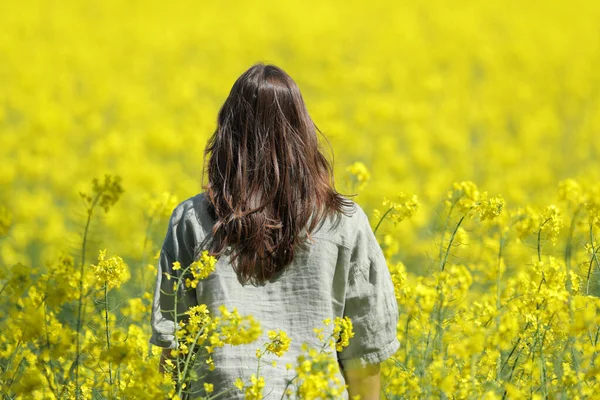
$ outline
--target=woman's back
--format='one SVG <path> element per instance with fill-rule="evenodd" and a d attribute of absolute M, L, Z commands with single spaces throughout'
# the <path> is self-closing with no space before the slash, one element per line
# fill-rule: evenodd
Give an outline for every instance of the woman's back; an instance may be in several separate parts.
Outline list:
<path fill-rule="evenodd" d="M 212 315 L 218 315 L 220 305 L 231 311 L 235 307 L 241 315 L 251 315 L 261 323 L 263 336 L 256 343 L 231 347 L 209 347 L 211 360 L 199 368 L 203 383 L 213 383 L 216 392 L 232 387 L 237 378 L 248 379 L 257 369 L 256 349 L 267 341 L 267 331 L 281 329 L 291 338 L 290 348 L 275 367 L 262 359 L 263 368 L 259 371 L 266 383 L 263 393 L 279 399 L 295 371 L 286 371 L 286 364 L 296 365 L 304 342 L 310 347 L 322 348 L 314 330 L 324 328 L 324 336 L 334 328 L 324 325 L 324 320 L 334 321 L 336 317 L 349 317 L 356 333 L 346 348 L 336 345 L 337 357 L 349 380 L 362 376 L 348 370 L 375 364 L 393 354 L 399 346 L 396 336 L 397 309 L 391 279 L 383 256 L 363 211 L 354 203 L 335 190 L 331 165 L 321 151 L 317 135 L 318 130 L 309 114 L 297 85 L 285 71 L 275 66 L 259 63 L 252 66 L 237 79 L 218 114 L 217 126 L 205 149 L 208 182 L 202 193 L 183 202 L 174 210 L 161 252 L 152 317 L 153 334 L 151 343 L 168 348 L 176 348 L 174 308 L 180 316 L 193 306 L 204 303 Z M 176 277 L 205 251 L 217 259 L 216 270 L 190 291 L 181 282 L 176 306 L 172 276 Z M 343 387 L 344 379 L 335 367 L 330 378 Z M 349 389 L 365 385 L 352 383 Z M 172 268 L 176 260 L 182 268 Z"/>
<path fill-rule="evenodd" d="M 248 344 L 215 348 L 211 354 L 215 369 L 210 372 L 207 364 L 199 363 L 198 376 L 206 376 L 192 387 L 199 397 L 204 394 L 202 383 L 212 383 L 216 393 L 233 387 L 237 378 L 242 378 L 246 383 L 257 368 L 256 350 L 268 341 L 267 331 L 278 329 L 284 331 L 292 339 L 288 350 L 281 358 L 266 353 L 261 362 L 260 376 L 264 377 L 266 384 L 262 392 L 268 398 L 281 398 L 289 380 L 295 377 L 294 369 L 286 370 L 286 364 L 297 365 L 297 358 L 302 352 L 301 345 L 305 343 L 320 350 L 322 343 L 314 332 L 314 328 L 325 328 L 325 338 L 332 329 L 332 325 L 324 326 L 323 320 L 347 316 L 351 319 L 355 334 L 347 347 L 337 354 L 341 367 L 349 368 L 381 362 L 393 354 L 400 346 L 396 336 L 396 326 L 398 313 L 391 278 L 383 255 L 371 230 L 367 217 L 359 206 L 354 203 L 355 211 L 350 215 L 336 213 L 322 219 L 311 235 L 312 239 L 296 252 L 291 263 L 270 280 L 258 285 L 242 284 L 232 265 L 227 251 L 220 256 L 214 272 L 199 282 L 195 290 L 188 291 L 177 307 L 182 313 L 188 308 L 197 304 L 206 304 L 212 315 L 219 315 L 218 309 L 223 304 L 229 311 L 236 307 L 241 315 L 251 315 L 261 324 L 262 336 L 258 341 Z M 165 272 L 176 277 L 181 270 L 172 270 L 172 262 L 179 261 L 183 268 L 198 258 L 210 241 L 215 222 L 206 193 L 201 193 L 179 204 L 173 213 L 161 253 L 152 319 L 153 335 L 149 342 L 162 347 L 175 348 L 174 323 L 167 310 L 173 310 L 173 281 L 164 279 Z M 243 398 L 243 393 L 235 388 L 226 398 Z M 344 378 L 338 371 L 336 377 L 343 386 Z M 277 360 L 276 367 L 270 364 Z"/>

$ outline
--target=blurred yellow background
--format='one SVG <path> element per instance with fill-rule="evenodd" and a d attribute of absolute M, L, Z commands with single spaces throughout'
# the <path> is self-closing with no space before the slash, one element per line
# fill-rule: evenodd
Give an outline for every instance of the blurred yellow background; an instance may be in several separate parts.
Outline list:
<path fill-rule="evenodd" d="M 122 252 L 134 255 L 145 233 L 140 227 L 145 195 L 152 196 L 168 190 L 182 200 L 200 191 L 204 143 L 215 128 L 216 114 L 236 78 L 254 62 L 263 61 L 281 66 L 298 82 L 315 123 L 330 140 L 335 158 L 336 178 L 340 191 L 350 193 L 345 166 L 361 160 L 371 172 L 371 179 L 357 200 L 368 209 L 400 191 L 415 193 L 428 209 L 415 220 L 423 226 L 453 180 L 472 180 L 492 193 L 501 193 L 510 204 L 555 202 L 557 181 L 569 177 L 592 181 L 600 179 L 600 118 L 598 98 L 600 87 L 599 2 L 577 0 L 538 2 L 498 1 L 335 2 L 319 1 L 288 2 L 122 1 L 11 1 L 4 4 L 0 19 L 0 153 L 0 203 L 13 213 L 12 241 L 2 241 L 2 261 L 9 264 L 29 255 L 27 246 L 36 241 L 59 246 L 66 234 L 65 220 L 78 206 L 78 194 L 93 177 L 109 173 L 121 175 L 126 194 L 107 222 Z"/>

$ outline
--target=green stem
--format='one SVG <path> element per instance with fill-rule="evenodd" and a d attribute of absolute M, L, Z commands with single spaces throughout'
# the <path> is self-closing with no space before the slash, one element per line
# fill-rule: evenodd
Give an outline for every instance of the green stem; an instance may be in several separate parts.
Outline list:
<path fill-rule="evenodd" d="M 540 225 L 537 236 L 537 249 L 538 261 L 541 261 L 541 234 L 543 226 L 551 219 L 548 218 Z"/>
<path fill-rule="evenodd" d="M 409 324 L 411 317 L 411 315 L 408 315 L 407 318 L 405 332 L 405 346 L 404 344 L 405 352 L 405 365 L 408 365 L 408 340 Z"/>
<path fill-rule="evenodd" d="M 174 308 L 173 312 L 174 316 L 174 332 L 173 332 L 176 344 L 176 349 L 179 349 L 179 344 L 177 335 L 178 323 L 177 319 L 179 314 L 178 309 L 178 303 L 179 291 L 181 283 L 184 277 L 189 270 L 191 266 L 187 265 L 177 278 L 177 283 L 176 288 L 174 291 Z M 177 368 L 177 375 L 178 379 L 177 383 L 179 386 L 179 393 L 182 389 L 183 380 L 179 358 L 179 353 L 176 360 Z M 185 363 L 184 375 L 187 370 L 187 363 Z"/>
<path fill-rule="evenodd" d="M 17 352 L 20 348 L 22 342 L 19 340 L 15 346 L 15 347 L 11 353 L 7 360 L 7 364 L 3 369 L 2 375 L 1 373 L 0 376 L 2 376 L 7 373 L 11 369 L 14 358 L 15 359 Z"/>
<path fill-rule="evenodd" d="M 107 283 L 105 280 L 104 289 L 104 294 L 105 316 L 105 328 L 107 344 L 107 349 L 110 349 L 110 337 L 109 328 L 108 305 L 108 292 Z M 109 383 L 112 391 L 113 380 L 112 382 L 112 376 L 111 363 L 109 360 L 108 366 L 109 378 Z"/>
<path fill-rule="evenodd" d="M 586 295 L 590 294 L 589 293 L 589 286 L 591 274 L 593 263 L 595 261 L 598 268 L 600 269 L 600 263 L 597 256 L 598 251 L 600 251 L 600 246 L 597 247 L 599 248 L 595 248 L 594 241 L 593 228 L 593 224 L 590 224 L 590 228 L 589 233 L 590 237 L 590 241 L 592 248 L 592 256 L 590 260 L 589 265 L 586 282 Z"/>
<path fill-rule="evenodd" d="M 76 400 L 79 400 L 79 384 L 78 380 L 79 372 L 79 360 L 81 349 L 80 336 L 81 328 L 83 324 L 82 318 L 83 298 L 83 290 L 84 270 L 86 250 L 87 242 L 87 238 L 94 208 L 97 203 L 98 202 L 103 191 L 100 191 L 96 196 L 88 209 L 88 214 L 82 242 L 81 254 L 80 271 L 79 289 L 78 312 L 78 317 L 76 327 L 76 353 L 74 362 L 75 366 L 75 382 L 76 386 L 75 390 Z"/>
<path fill-rule="evenodd" d="M 592 340 L 594 344 L 594 351 L 591 357 L 591 365 L 593 366 L 595 362 L 597 356 L 597 352 L 596 348 L 600 334 L 600 327 L 598 327 L 596 331 L 595 338 Z"/>
<path fill-rule="evenodd" d="M 443 304 L 444 298 L 441 281 L 438 278 L 438 281 L 436 289 L 438 293 L 439 305 L 437 309 L 437 329 L 436 336 L 440 354 L 443 354 Z M 460 226 L 469 212 L 470 208 L 460 219 L 454 229 L 445 252 L 443 260 L 441 260 L 440 271 L 444 271 L 453 241 Z"/>
<path fill-rule="evenodd" d="M 179 350 L 179 345 L 177 335 L 177 328 L 178 324 L 177 322 L 178 312 L 177 303 L 179 286 L 181 281 L 181 277 L 179 277 L 177 283 L 176 289 L 174 295 L 174 333 L 174 337 L 176 344 L 176 349 Z M 180 353 L 178 353 L 176 359 L 177 373 L 179 389 L 181 390 L 182 381 L 182 377 L 181 372 L 179 360 Z"/>
<path fill-rule="evenodd" d="M 0 290 L 0 295 L 2 294 L 5 289 L 8 285 L 8 282 L 6 282 L 2 287 Z"/>
<path fill-rule="evenodd" d="M 496 301 L 497 313 L 495 319 L 497 332 L 499 331 L 500 325 L 501 293 L 500 283 L 501 281 L 501 271 L 502 255 L 502 251 L 504 243 L 504 235 L 501 234 L 498 255 L 498 260 L 496 282 Z M 501 352 L 499 352 L 498 359 L 496 366 L 496 381 L 499 382 L 501 370 L 501 359 L 502 357 Z"/>
<path fill-rule="evenodd" d="M 228 389 L 219 393 L 214 396 L 209 396 L 207 400 L 213 400 L 218 398 L 233 391 L 233 390 L 237 390 L 237 388 L 232 388 Z"/>
<path fill-rule="evenodd" d="M 180 383 L 183 383 L 187 378 L 187 374 L 188 368 L 190 364 L 191 358 L 194 353 L 194 350 L 197 342 L 199 338 L 204 331 L 203 330 L 199 330 L 195 337 L 191 347 L 190 347 L 187 358 L 186 359 L 184 365 L 184 369 Z M 182 385 L 180 385 L 178 394 L 181 399 L 183 389 Z"/>
<path fill-rule="evenodd" d="M 386 211 L 380 219 L 377 224 L 374 230 L 374 234 L 376 234 L 379 227 L 385 218 L 394 208 L 395 207 L 392 207 Z"/>
<path fill-rule="evenodd" d="M 444 270 L 450 250 L 450 248 L 452 244 L 458 230 L 463 221 L 468 213 L 469 213 L 470 209 L 460 218 L 460 219 L 455 228 L 453 232 L 447 247 L 446 250 L 443 261 L 441 261 L 440 266 L 440 271 L 444 271 Z"/>
<path fill-rule="evenodd" d="M 453 210 L 456 203 L 453 203 L 447 215 L 443 230 L 442 231 L 442 235 L 440 243 L 439 256 L 440 261 L 442 259 L 443 251 L 443 245 L 445 237 L 446 230 L 448 229 L 450 218 Z"/>
<path fill-rule="evenodd" d="M 567 237 L 567 242 L 565 248 L 565 263 L 568 274 L 569 274 L 570 268 L 570 264 L 572 252 L 572 242 L 576 221 L 576 220 L 581 208 L 579 206 L 574 213 L 570 224 L 569 233 Z M 567 289 L 570 290 L 570 280 L 568 275 L 567 276 Z"/>
<path fill-rule="evenodd" d="M 153 216 L 151 216 L 148 221 L 146 232 L 143 245 L 142 254 L 142 261 L 141 276 L 142 286 L 141 284 L 142 292 L 142 296 L 146 291 L 145 270 L 145 266 L 147 258 L 146 250 L 148 242 L 149 242 L 150 234 L 153 224 Z"/>
<path fill-rule="evenodd" d="M 541 226 L 539 230 L 538 229 L 537 240 L 537 249 L 538 261 L 541 261 Z"/>
<path fill-rule="evenodd" d="M 569 313 L 570 321 L 574 321 L 574 313 L 572 305 L 572 291 L 570 262 L 571 254 L 571 244 L 577 216 L 580 209 L 579 207 L 574 213 L 571 223 L 565 251 L 566 275 L 566 286 L 568 294 L 567 301 L 567 305 Z M 576 359 L 574 349 L 574 339 L 570 331 L 568 334 L 568 341 L 572 356 L 575 376 L 579 376 L 579 366 Z M 580 398 L 582 398 L 581 384 L 578 378 L 577 386 Z"/>
<path fill-rule="evenodd" d="M 8 383 L 3 385 L 3 388 L 7 393 L 9 390 L 17 379 L 17 374 L 20 370 L 21 366 L 26 359 L 26 358 L 27 357 L 23 356 L 17 365 L 15 369 L 14 375 L 12 377 L 8 382 Z"/>

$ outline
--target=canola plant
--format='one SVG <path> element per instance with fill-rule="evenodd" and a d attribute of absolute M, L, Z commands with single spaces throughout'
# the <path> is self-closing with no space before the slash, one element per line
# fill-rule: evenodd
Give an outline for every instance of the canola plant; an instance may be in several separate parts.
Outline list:
<path fill-rule="evenodd" d="M 0 392 L 5 399 L 125 398 L 129 399 L 182 398 L 193 382 L 202 398 L 215 398 L 219 389 L 194 379 L 190 361 L 212 364 L 209 350 L 226 345 L 256 344 L 258 366 L 290 369 L 297 378 L 289 384 L 288 398 L 338 398 L 345 388 L 333 379 L 335 347 L 352 340 L 351 320 L 326 321 L 314 331 L 323 343 L 323 349 L 307 349 L 296 365 L 278 365 L 277 360 L 291 344 L 285 331 L 260 332 L 260 322 L 227 309 L 214 316 L 201 307 L 189 311 L 190 320 L 182 326 L 176 360 L 165 375 L 158 370 L 160 349 L 148 345 L 150 308 L 156 274 L 156 258 L 170 213 L 179 202 L 201 191 L 204 144 L 215 128 L 217 112 L 237 76 L 258 60 L 280 66 L 297 81 L 314 122 L 324 134 L 323 149 L 333 154 L 337 190 L 350 195 L 368 212 L 391 271 L 400 313 L 398 328 L 399 351 L 382 365 L 382 394 L 389 399 L 589 399 L 598 398 L 600 308 L 600 77 L 599 2 L 581 0 L 536 2 L 498 1 L 355 1 L 254 2 L 62 1 L 23 0 L 4 3 L 0 15 L 0 318 Z M 256 374 L 238 379 L 232 389 L 251 399 L 263 398 L 264 378 Z M 214 261 L 207 256 L 191 265 L 192 285 L 210 274 Z M 201 360 L 192 360 L 194 345 L 206 351 Z"/>

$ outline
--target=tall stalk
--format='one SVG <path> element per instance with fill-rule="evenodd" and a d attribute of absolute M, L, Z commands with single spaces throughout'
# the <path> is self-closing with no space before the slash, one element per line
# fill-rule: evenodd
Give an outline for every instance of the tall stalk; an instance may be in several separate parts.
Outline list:
<path fill-rule="evenodd" d="M 81 250 L 80 275 L 79 286 L 78 315 L 76 327 L 76 353 L 74 362 L 75 370 L 75 380 L 76 386 L 75 390 L 76 394 L 76 400 L 79 400 L 79 383 L 78 379 L 79 373 L 79 359 L 81 350 L 80 335 L 81 328 L 83 323 L 82 319 L 83 299 L 83 289 L 84 269 L 88 234 L 94 208 L 98 202 L 103 191 L 99 191 L 96 195 L 87 211 L 88 215 L 84 231 Z"/>
<path fill-rule="evenodd" d="M 108 305 L 108 283 L 109 282 L 105 281 L 104 288 L 104 294 L 105 316 L 105 328 L 107 344 L 107 349 L 110 349 L 110 337 L 109 328 Z M 108 364 L 109 382 L 112 391 L 112 384 L 113 386 L 112 377 L 111 363 L 109 360 Z"/>
<path fill-rule="evenodd" d="M 501 290 L 500 285 L 501 277 L 502 251 L 504 243 L 504 236 L 501 232 L 500 239 L 498 255 L 498 261 L 496 279 L 496 305 L 497 311 L 495 319 L 496 325 L 496 330 L 499 331 L 500 323 L 501 296 Z M 500 378 L 501 371 L 502 355 L 499 351 L 498 359 L 496 367 L 496 381 L 499 382 Z"/>
<path fill-rule="evenodd" d="M 590 259 L 588 271 L 586 281 L 586 295 L 589 295 L 589 288 L 591 273 L 593 266 L 594 260 L 599 270 L 600 270 L 600 262 L 598 259 L 597 253 L 600 251 L 600 246 L 596 247 L 594 243 L 593 224 L 590 224 L 589 235 L 590 239 L 590 243 L 592 247 L 592 256 Z"/>
<path fill-rule="evenodd" d="M 445 252 L 443 260 L 444 261 L 440 260 L 440 271 L 444 271 L 445 265 L 446 265 L 448 256 L 450 252 L 450 248 L 452 244 L 458 230 L 463 221 L 467 215 L 470 211 L 470 208 L 460 219 L 455 228 L 453 232 Z"/>
<path fill-rule="evenodd" d="M 377 231 L 383 221 L 388 214 L 393 210 L 394 210 L 394 207 L 391 207 L 384 213 L 378 222 L 375 228 L 374 229 L 374 233 L 375 235 Z"/>
<path fill-rule="evenodd" d="M 147 257 L 146 250 L 149 240 L 153 224 L 153 216 L 151 216 L 148 221 L 144 240 L 143 244 L 142 255 L 141 281 L 142 285 L 141 284 L 142 290 L 142 296 L 146 291 L 146 287 L 145 272 L 144 274 L 146 263 Z"/>

